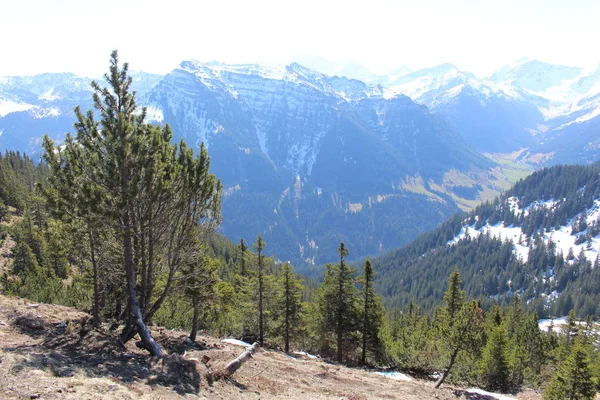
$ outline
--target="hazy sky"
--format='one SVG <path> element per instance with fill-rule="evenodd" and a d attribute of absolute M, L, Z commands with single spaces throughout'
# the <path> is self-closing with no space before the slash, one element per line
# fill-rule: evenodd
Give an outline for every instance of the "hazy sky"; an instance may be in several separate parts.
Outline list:
<path fill-rule="evenodd" d="M 580 66 L 593 66 L 600 63 L 597 41 L 600 37 L 600 0 L 364 0 L 360 1 L 314 0 L 179 1 L 133 0 L 0 0 L 0 75 L 18 75 L 66 71 L 95 76 L 105 72 L 111 49 L 119 49 L 121 61 L 129 61 L 131 69 L 162 73 L 170 72 L 181 60 L 194 59 L 203 61 L 287 63 L 296 55 L 316 55 L 335 61 L 356 60 L 377 73 L 403 65 L 418 68 L 449 62 L 482 76 L 505 64 L 527 57 L 549 62 Z"/>

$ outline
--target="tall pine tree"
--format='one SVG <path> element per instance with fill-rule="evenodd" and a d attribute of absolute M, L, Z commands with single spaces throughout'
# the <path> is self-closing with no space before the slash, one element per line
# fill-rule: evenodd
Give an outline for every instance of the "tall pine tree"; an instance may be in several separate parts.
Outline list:
<path fill-rule="evenodd" d="M 361 332 L 362 338 L 361 363 L 366 365 L 367 352 L 371 352 L 378 358 L 381 354 L 381 344 L 379 335 L 382 325 L 382 320 L 384 313 L 384 309 L 381 300 L 374 291 L 374 280 L 375 272 L 369 260 L 366 260 L 363 268 L 361 297 L 362 303 L 362 321 Z"/>

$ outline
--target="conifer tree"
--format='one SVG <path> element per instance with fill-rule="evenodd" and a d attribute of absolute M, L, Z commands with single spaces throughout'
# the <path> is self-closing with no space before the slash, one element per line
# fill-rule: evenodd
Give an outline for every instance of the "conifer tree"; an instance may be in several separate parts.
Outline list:
<path fill-rule="evenodd" d="M 258 303 L 259 325 L 259 342 L 262 347 L 264 344 L 264 330 L 265 326 L 264 315 L 264 307 L 263 303 L 264 289 L 264 256 L 263 252 L 266 245 L 262 238 L 260 234 L 259 234 L 256 241 L 254 245 L 254 249 L 257 253 L 257 262 L 258 296 Z"/>
<path fill-rule="evenodd" d="M 453 367 L 457 357 L 460 352 L 468 349 L 474 349 L 481 338 L 483 325 L 483 312 L 477 303 L 465 301 L 466 296 L 464 292 L 460 287 L 461 281 L 457 266 L 448 278 L 448 289 L 444 295 L 444 299 L 445 307 L 442 309 L 437 322 L 443 346 L 446 350 L 449 356 L 449 360 L 447 366 L 436 383 L 435 387 L 439 388 L 445 380 Z"/>
<path fill-rule="evenodd" d="M 181 280 L 180 284 L 183 289 L 184 295 L 191 299 L 193 314 L 192 321 L 192 325 L 189 337 L 192 342 L 195 342 L 199 325 L 200 309 L 201 303 L 209 300 L 214 297 L 214 293 L 213 288 L 217 281 L 216 273 L 217 262 L 207 255 L 207 249 L 202 249 L 195 258 L 192 258 L 186 266 L 182 269 Z"/>
<path fill-rule="evenodd" d="M 507 356 L 507 336 L 505 327 L 501 325 L 494 328 L 489 336 L 483 352 L 481 363 L 481 370 L 483 382 L 487 390 L 506 392 L 509 387 L 509 366 Z"/>
<path fill-rule="evenodd" d="M 561 400 L 565 399 L 574 400 L 579 400 L 594 399 L 596 392 L 591 377 L 588 355 L 586 350 L 581 341 L 577 340 L 571 347 L 571 350 L 567 358 L 558 367 L 554 376 L 548 385 L 544 393 L 544 398 L 550 400 Z"/>
<path fill-rule="evenodd" d="M 132 79 L 128 73 L 128 65 L 119 66 L 117 51 L 111 54 L 109 73 L 104 76 L 109 86 L 103 88 L 96 82 L 92 82 L 94 106 L 101 120 L 96 121 L 96 115 L 91 109 L 86 114 L 75 108 L 77 137 L 67 136 L 64 148 L 56 149 L 49 137 L 44 139 L 45 157 L 58 181 L 53 185 L 59 197 L 69 192 L 64 199 L 66 203 L 77 204 L 78 200 L 86 207 L 74 208 L 85 221 L 102 221 L 105 227 L 112 230 L 120 242 L 120 253 L 125 280 L 128 315 L 120 338 L 126 343 L 138 332 L 142 340 L 135 344 L 158 356 L 163 352 L 151 336 L 146 326 L 174 289 L 180 271 L 195 255 L 193 230 L 201 228 L 206 233 L 220 222 L 221 183 L 209 172 L 210 160 L 203 144 L 197 157 L 182 141 L 179 145 L 171 145 L 172 133 L 169 126 L 156 126 L 145 123 L 146 111 L 137 107 L 135 93 L 131 91 Z M 159 278 L 163 283 L 157 288 Z"/>
<path fill-rule="evenodd" d="M 246 247 L 243 237 L 240 241 L 239 249 L 240 251 L 240 275 L 243 277 L 247 276 L 246 275 L 246 261 L 245 256 L 246 258 L 247 245 Z"/>
<path fill-rule="evenodd" d="M 367 350 L 375 353 L 376 355 L 380 355 L 381 347 L 379 332 L 382 326 L 382 320 L 384 312 L 383 306 L 380 299 L 376 294 L 374 288 L 374 279 L 375 273 L 370 261 L 366 260 L 363 269 L 362 282 L 363 286 L 361 291 L 362 307 L 362 325 L 361 329 L 362 339 L 361 364 L 365 365 L 366 361 Z"/>
<path fill-rule="evenodd" d="M 354 282 L 354 269 L 347 266 L 345 262 L 345 258 L 348 254 L 348 250 L 342 241 L 338 250 L 340 257 L 340 263 L 333 265 L 327 264 L 324 280 L 318 290 L 317 297 L 318 307 L 320 319 L 320 327 L 321 333 L 332 333 L 335 338 L 336 347 L 336 359 L 339 363 L 343 361 L 344 344 L 348 348 L 355 339 L 353 335 L 356 332 L 358 315 L 357 292 Z"/>
<path fill-rule="evenodd" d="M 284 343 L 284 351 L 289 354 L 290 348 L 290 341 L 298 329 L 301 318 L 301 311 L 302 307 L 301 300 L 302 294 L 304 287 L 301 282 L 295 274 L 293 268 L 288 261 L 283 265 L 279 282 L 280 289 L 276 303 L 277 316 L 279 320 L 279 325 L 278 330 L 283 337 Z"/>

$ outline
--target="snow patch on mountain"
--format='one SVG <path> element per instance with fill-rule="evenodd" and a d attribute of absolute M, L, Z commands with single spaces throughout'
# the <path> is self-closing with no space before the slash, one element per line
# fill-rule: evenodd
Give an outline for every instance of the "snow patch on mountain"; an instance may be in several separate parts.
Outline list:
<path fill-rule="evenodd" d="M 288 151 L 286 159 L 284 163 L 284 167 L 297 173 L 304 167 L 306 171 L 307 176 L 311 176 L 313 167 L 316 162 L 321 147 L 320 142 L 323 137 L 327 132 L 325 129 L 316 133 L 314 136 L 305 138 L 306 139 L 301 142 L 293 144 Z"/>
<path fill-rule="evenodd" d="M 146 121 L 150 123 L 153 122 L 162 123 L 164 120 L 164 115 L 162 109 L 155 105 L 150 105 L 146 107 Z"/>
<path fill-rule="evenodd" d="M 521 227 L 512 225 L 506 226 L 502 221 L 492 225 L 487 222 L 477 230 L 476 228 L 479 218 L 477 215 L 476 222 L 470 225 L 464 225 L 456 236 L 446 244 L 453 245 L 464 239 L 475 239 L 482 234 L 497 238 L 503 241 L 513 242 L 513 253 L 523 261 L 527 261 L 530 249 L 528 245 L 529 239 L 523 232 Z M 558 229 L 553 229 L 545 232 L 542 238 L 545 244 L 551 241 L 556 245 L 556 254 L 561 254 L 566 259 L 570 252 L 576 256 L 582 252 L 588 260 L 596 260 L 600 251 L 600 234 L 585 241 L 581 241 L 580 238 L 585 238 L 588 232 L 585 230 L 576 234 L 572 234 L 572 225 L 574 218 Z M 512 197 L 507 200 L 514 214 L 524 213 L 525 216 L 534 208 L 551 208 L 558 202 L 554 200 L 537 201 L 523 208 L 519 208 L 518 199 Z M 600 199 L 596 199 L 593 206 L 586 211 L 586 222 L 590 224 L 596 222 L 600 219 Z"/>
<path fill-rule="evenodd" d="M 29 110 L 31 111 L 35 119 L 38 119 L 52 117 L 57 117 L 61 115 L 61 111 L 57 108 L 46 108 L 34 107 Z"/>
<path fill-rule="evenodd" d="M 55 88 L 51 88 L 48 90 L 43 94 L 39 96 L 38 97 L 39 100 L 52 101 L 53 101 L 63 98 L 59 95 L 55 95 L 54 92 Z"/>
<path fill-rule="evenodd" d="M 13 100 L 0 99 L 0 117 L 3 117 L 11 113 L 18 112 L 26 111 L 32 109 L 34 106 L 30 104 L 19 102 L 11 101 Z"/>

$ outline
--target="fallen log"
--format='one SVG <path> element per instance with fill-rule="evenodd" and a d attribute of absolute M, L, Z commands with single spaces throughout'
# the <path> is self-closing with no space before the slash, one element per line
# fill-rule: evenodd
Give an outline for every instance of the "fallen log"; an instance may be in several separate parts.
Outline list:
<path fill-rule="evenodd" d="M 242 365 L 245 362 L 249 359 L 259 350 L 260 350 L 260 346 L 258 342 L 255 342 L 254 344 L 247 348 L 247 350 L 236 358 L 228 363 L 224 370 L 222 372 L 222 377 L 229 377 L 239 369 Z"/>

